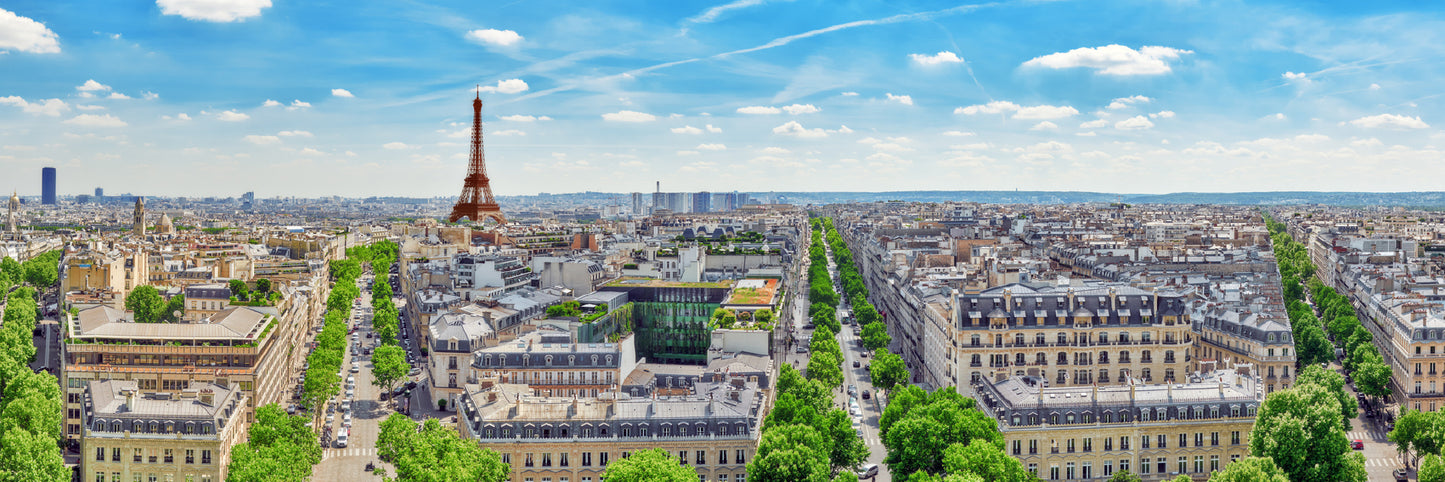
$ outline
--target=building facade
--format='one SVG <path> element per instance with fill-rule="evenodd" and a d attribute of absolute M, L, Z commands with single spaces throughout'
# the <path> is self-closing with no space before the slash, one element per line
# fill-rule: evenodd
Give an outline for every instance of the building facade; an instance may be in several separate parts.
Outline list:
<path fill-rule="evenodd" d="M 178 393 L 142 392 L 135 381 L 106 380 L 87 382 L 84 393 L 86 410 L 81 448 L 81 480 L 100 482 L 142 481 L 149 482 L 219 482 L 224 481 L 231 447 L 245 440 L 246 396 L 238 391 L 207 383 L 199 383 Z"/>
<path fill-rule="evenodd" d="M 1248 456 L 1248 437 L 1263 396 L 1256 380 L 1222 371 L 1205 375 L 1200 382 L 1175 385 L 1135 385 L 1123 386 L 1043 388 L 1017 376 L 997 383 L 982 382 L 976 385 L 982 407 L 998 418 L 1007 453 L 1021 461 L 1026 469 L 1043 480 L 1105 479 L 1118 471 L 1129 470 L 1147 481 L 1170 480 L 1181 474 L 1206 478 L 1232 461 Z"/>

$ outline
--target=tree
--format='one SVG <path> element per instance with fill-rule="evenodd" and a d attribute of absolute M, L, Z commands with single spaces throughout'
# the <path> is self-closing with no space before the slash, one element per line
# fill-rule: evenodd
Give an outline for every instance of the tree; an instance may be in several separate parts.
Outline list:
<path fill-rule="evenodd" d="M 410 442 L 410 436 L 417 431 L 417 423 L 405 415 L 400 413 L 394 412 L 380 424 L 376 445 L 379 457 L 383 460 L 392 460 L 400 453 L 405 450 L 404 445 Z"/>
<path fill-rule="evenodd" d="M 775 313 L 770 309 L 765 308 L 755 312 L 753 316 L 757 324 L 761 326 L 766 326 L 771 324 L 776 317 Z"/>
<path fill-rule="evenodd" d="M 891 337 L 888 333 L 886 327 L 883 323 L 875 321 L 864 325 L 861 336 L 865 348 L 869 350 L 876 350 L 882 348 L 887 348 L 891 342 Z"/>
<path fill-rule="evenodd" d="M 249 290 L 246 283 L 244 281 L 236 279 L 232 279 L 228 281 L 228 286 L 233 296 L 242 301 L 246 301 L 248 298 Z"/>
<path fill-rule="evenodd" d="M 1397 420 L 1393 429 L 1387 436 L 1390 441 L 1396 443 L 1398 451 L 1409 456 L 1413 451 L 1413 457 L 1419 457 L 1426 454 L 1438 454 L 1445 446 L 1445 414 L 1438 412 L 1430 412 L 1415 410 L 1405 410 Z"/>
<path fill-rule="evenodd" d="M 265 278 L 261 278 L 256 280 L 256 290 L 262 293 L 270 293 L 272 286 L 271 280 Z"/>
<path fill-rule="evenodd" d="M 134 321 L 138 323 L 156 323 L 161 322 L 166 308 L 166 302 L 155 287 L 147 285 L 138 287 L 126 296 L 125 308 L 134 313 Z"/>
<path fill-rule="evenodd" d="M 1108 482 L 1143 482 L 1140 476 L 1127 470 L 1121 470 L 1114 473 L 1108 480 Z"/>
<path fill-rule="evenodd" d="M 1304 325 L 1296 336 L 1297 359 L 1301 366 L 1316 365 L 1323 362 L 1327 362 L 1333 359 L 1333 347 L 1325 337 L 1322 330 L 1318 326 L 1312 325 Z"/>
<path fill-rule="evenodd" d="M 1256 418 L 1256 422 L 1250 437 L 1250 452 L 1255 457 L 1271 457 L 1277 466 L 1294 482 L 1324 482 L 1328 481 L 1357 482 L 1366 480 L 1363 455 L 1352 453 L 1347 443 L 1340 421 L 1341 411 L 1337 397 L 1319 384 L 1305 383 L 1288 390 L 1277 391 L 1268 395 Z"/>
<path fill-rule="evenodd" d="M 896 385 L 909 383 L 910 375 L 902 358 L 898 355 L 881 348 L 875 350 L 874 359 L 871 364 L 870 373 L 874 386 L 892 391 Z"/>
<path fill-rule="evenodd" d="M 417 424 L 404 417 L 386 420 L 389 424 L 378 437 L 378 452 L 387 451 L 397 471 L 397 481 L 444 481 L 499 482 L 507 478 L 508 467 L 501 462 L 500 454 L 490 449 L 484 449 L 474 441 L 462 439 L 457 431 L 444 427 L 434 418 L 427 419 L 417 430 Z M 382 446 L 382 436 L 386 437 L 387 447 Z"/>
<path fill-rule="evenodd" d="M 678 460 L 662 449 L 657 448 L 635 452 L 629 457 L 612 461 L 607 465 L 601 479 L 606 482 L 691 482 L 697 480 L 697 474 L 695 470 L 687 466 L 680 464 Z"/>
<path fill-rule="evenodd" d="M 404 378 L 410 369 L 405 358 L 405 352 L 401 347 L 394 345 L 383 345 L 374 350 L 372 356 L 372 383 L 385 390 L 392 390 L 396 382 Z"/>
<path fill-rule="evenodd" d="M 798 424 L 770 428 L 763 433 L 757 453 L 747 465 L 749 479 L 758 482 L 812 481 L 824 482 L 828 480 L 829 471 L 827 448 L 830 443 L 811 426 Z"/>
<path fill-rule="evenodd" d="M 2 430 L 0 434 L 0 481 L 9 482 L 34 481 L 61 481 L 70 480 L 71 470 L 66 467 L 55 439 L 33 433 L 26 430 Z"/>
<path fill-rule="evenodd" d="M 1377 355 L 1357 365 L 1353 373 L 1355 384 L 1362 394 L 1376 398 L 1388 397 L 1392 392 L 1390 385 L 1392 371 L 1389 365 L 1378 359 Z"/>
<path fill-rule="evenodd" d="M 1315 364 L 1310 364 L 1299 371 L 1296 386 L 1307 384 L 1316 384 L 1322 387 L 1329 393 L 1333 394 L 1341 409 L 1342 429 L 1347 431 L 1351 428 L 1349 420 L 1355 417 L 1358 411 L 1357 401 L 1344 390 L 1345 384 L 1343 375 Z"/>
<path fill-rule="evenodd" d="M 183 318 L 185 310 L 185 298 L 183 294 L 177 294 L 167 301 L 161 318 L 162 322 L 173 323 L 178 322 Z"/>
<path fill-rule="evenodd" d="M 912 386 L 906 386 L 897 392 L 900 396 L 892 397 L 889 405 L 880 421 L 880 428 L 883 432 L 883 442 L 889 451 L 885 461 L 892 473 L 911 474 L 921 470 L 935 475 L 943 471 L 944 450 L 952 444 L 969 444 L 978 439 L 1002 451 L 1004 442 L 995 420 L 977 409 L 974 401 L 959 394 L 950 386 L 928 393 Z M 894 407 L 902 398 L 902 403 L 896 412 Z"/>
<path fill-rule="evenodd" d="M 837 469 L 846 469 L 851 468 L 865 461 L 871 453 L 862 438 L 858 436 L 852 427 L 851 419 L 844 409 L 835 409 L 830 410 L 819 418 L 815 425 L 824 437 L 830 439 L 828 443 L 831 447 L 827 457 L 832 468 Z"/>
<path fill-rule="evenodd" d="M 1439 455 L 1432 454 L 1426 456 L 1420 466 L 1417 476 L 1418 482 L 1445 482 L 1445 463 Z"/>
<path fill-rule="evenodd" d="M 813 353 L 810 358 L 807 367 L 807 378 L 811 380 L 818 380 L 824 383 L 824 385 L 831 388 L 840 386 L 844 378 L 841 369 L 839 360 L 832 353 Z"/>
<path fill-rule="evenodd" d="M 729 309 L 719 308 L 714 310 L 711 320 L 713 325 L 722 329 L 733 329 L 737 322 L 738 318 L 736 313 Z"/>
<path fill-rule="evenodd" d="M 24 370 L 5 384 L 3 405 L 0 405 L 0 431 L 22 429 L 38 435 L 46 436 L 57 442 L 61 437 L 61 430 L 63 426 L 61 394 L 56 378 L 48 373 L 37 373 Z"/>
<path fill-rule="evenodd" d="M 1248 457 L 1229 463 L 1223 471 L 1216 472 L 1207 480 L 1211 482 L 1290 482 L 1288 478 L 1274 463 L 1271 458 Z"/>
<path fill-rule="evenodd" d="M 944 453 L 944 468 L 950 474 L 974 474 L 987 481 L 1008 482 L 1032 482 L 1037 479 L 1028 472 L 1019 460 L 1009 456 L 997 446 L 982 439 L 973 439 L 967 445 L 956 443 L 949 446 Z"/>
<path fill-rule="evenodd" d="M 276 480 L 293 481 L 304 481 L 310 477 L 313 466 L 321 461 L 321 449 L 314 439 L 314 434 L 307 426 L 308 421 L 305 417 L 289 415 L 276 404 L 272 403 L 257 408 L 255 414 L 256 422 L 252 423 L 248 431 L 248 442 L 233 447 L 231 460 L 226 481 L 243 482 Z"/>

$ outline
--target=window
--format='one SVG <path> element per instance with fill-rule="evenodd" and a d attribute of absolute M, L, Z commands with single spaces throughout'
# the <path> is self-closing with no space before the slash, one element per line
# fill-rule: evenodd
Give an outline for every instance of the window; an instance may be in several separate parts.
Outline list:
<path fill-rule="evenodd" d="M 1219 432 L 1212 432 L 1211 435 L 1211 446 L 1218 446 L 1219 444 Z"/>
<path fill-rule="evenodd" d="M 1200 473 L 1204 472 L 1204 461 L 1203 456 L 1197 455 L 1193 457 L 1193 467 L 1195 473 Z"/>
<path fill-rule="evenodd" d="M 1130 443 L 1131 437 L 1127 436 L 1121 436 L 1119 445 L 1121 450 L 1130 450 Z"/>
<path fill-rule="evenodd" d="M 96 472 L 95 482 L 105 482 L 105 476 L 104 472 Z"/>
<path fill-rule="evenodd" d="M 117 447 L 118 448 L 112 448 L 111 455 L 111 462 L 121 462 L 121 449 Z"/>
<path fill-rule="evenodd" d="M 1210 472 L 1219 471 L 1219 464 L 1220 460 L 1218 455 L 1212 455 L 1210 459 Z"/>
<path fill-rule="evenodd" d="M 1194 442 L 1194 446 L 1197 447 L 1203 446 L 1203 432 L 1198 432 L 1200 433 L 1195 433 Z"/>
<path fill-rule="evenodd" d="M 706 463 L 705 451 L 701 450 L 695 451 L 695 458 L 696 456 L 695 463 L 698 465 L 705 465 Z"/>
<path fill-rule="evenodd" d="M 1141 459 L 1140 474 L 1149 474 L 1151 466 L 1151 459 L 1147 457 Z M 1125 470 L 1124 469 L 1121 463 L 1121 470 Z"/>
<path fill-rule="evenodd" d="M 718 464 L 723 465 L 727 464 L 727 450 L 720 450 L 718 454 Z"/>
<path fill-rule="evenodd" d="M 1240 445 L 1240 431 L 1233 431 L 1231 434 L 1231 445 Z"/>
<path fill-rule="evenodd" d="M 1012 445 L 1013 449 L 1012 451 L 1013 455 L 1020 455 L 1022 452 L 1022 440 L 1014 440 Z"/>
<path fill-rule="evenodd" d="M 195 449 L 185 449 L 185 464 L 194 464 L 195 456 Z"/>
<path fill-rule="evenodd" d="M 687 465 L 687 451 L 683 450 L 678 451 L 678 455 L 679 463 L 683 465 Z"/>
<path fill-rule="evenodd" d="M 1177 467 L 1179 473 L 1187 473 L 1188 469 L 1187 462 L 1187 458 L 1183 456 L 1179 456 L 1177 460 Z"/>
<path fill-rule="evenodd" d="M 582 458 L 581 465 L 585 467 L 591 466 L 591 453 L 589 452 L 582 453 Z"/>
<path fill-rule="evenodd" d="M 526 453 L 524 460 L 524 467 L 534 467 L 534 457 L 532 453 Z"/>
<path fill-rule="evenodd" d="M 1130 466 L 1129 459 L 1121 459 L 1119 462 L 1119 471 L 1128 471 Z"/>
<path fill-rule="evenodd" d="M 102 447 L 97 447 L 96 450 L 95 460 L 101 462 L 105 461 L 105 449 Z M 103 479 L 103 473 L 100 478 Z"/>
<path fill-rule="evenodd" d="M 1182 432 L 1179 436 L 1179 443 L 1178 447 L 1183 448 L 1188 446 L 1188 435 Z"/>
<path fill-rule="evenodd" d="M 143 456 L 143 449 L 139 448 L 135 448 L 133 454 L 133 462 L 138 463 L 142 462 Z M 139 475 L 136 476 L 139 477 Z"/>
<path fill-rule="evenodd" d="M 210 450 L 202 450 L 202 464 L 211 464 L 212 457 L 210 456 L 212 455 Z"/>
<path fill-rule="evenodd" d="M 1146 435 L 1141 436 L 1141 442 L 1140 447 L 1144 449 L 1150 448 L 1150 437 Z"/>
<path fill-rule="evenodd" d="M 1059 480 L 1059 467 L 1056 465 L 1050 467 L 1050 480 Z"/>
<path fill-rule="evenodd" d="M 599 452 L 599 465 L 604 466 L 608 463 L 609 456 L 609 452 Z"/>
<path fill-rule="evenodd" d="M 164 463 L 173 463 L 174 461 L 173 453 L 173 449 L 164 449 Z"/>
<path fill-rule="evenodd" d="M 564 452 L 559 454 L 559 467 L 568 467 L 569 465 L 568 453 Z"/>
<path fill-rule="evenodd" d="M 734 464 L 742 465 L 746 463 L 745 458 L 745 450 L 736 450 L 735 453 Z"/>

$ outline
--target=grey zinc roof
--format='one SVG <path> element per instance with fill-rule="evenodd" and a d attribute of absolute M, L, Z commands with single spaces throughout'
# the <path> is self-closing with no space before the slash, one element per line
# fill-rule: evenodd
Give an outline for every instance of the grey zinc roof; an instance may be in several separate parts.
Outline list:
<path fill-rule="evenodd" d="M 250 307 L 233 307 L 220 312 L 208 319 L 195 323 L 134 323 L 122 312 L 108 306 L 100 306 L 80 312 L 80 330 L 76 337 L 179 340 L 253 340 L 259 336 L 269 314 Z"/>
<path fill-rule="evenodd" d="M 137 382 L 120 380 L 91 381 L 89 387 L 93 417 L 111 417 L 119 415 L 129 417 L 157 417 L 203 419 L 213 418 L 223 408 L 222 403 L 227 400 L 231 393 L 227 388 L 208 383 L 192 383 L 192 390 L 211 390 L 214 397 L 213 405 L 202 404 L 198 399 L 181 399 L 176 395 L 163 399 L 139 393 L 132 399 L 134 406 L 127 406 L 127 399 L 122 392 L 128 390 L 139 392 Z"/>

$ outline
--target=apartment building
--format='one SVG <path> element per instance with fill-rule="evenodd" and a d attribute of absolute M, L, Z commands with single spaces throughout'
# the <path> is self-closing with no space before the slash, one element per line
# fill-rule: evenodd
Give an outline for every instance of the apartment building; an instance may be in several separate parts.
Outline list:
<path fill-rule="evenodd" d="M 1295 369 L 1296 357 L 1288 315 L 1284 308 L 1278 282 L 1272 277 L 1261 277 L 1249 283 L 1230 281 L 1205 285 L 1202 296 L 1206 297 L 1191 304 L 1194 331 L 1198 338 L 1193 347 L 1193 371 L 1200 371 L 1204 368 L 1229 368 L 1241 373 L 1261 378 L 1266 393 L 1290 388 L 1297 374 Z"/>
<path fill-rule="evenodd" d="M 85 410 L 84 393 L 90 382 L 110 380 L 134 382 L 140 391 L 180 393 L 197 384 L 213 384 L 237 391 L 245 398 L 246 419 L 256 405 L 283 401 L 290 379 L 287 354 L 305 353 L 304 349 L 293 345 L 294 331 L 307 329 L 295 323 L 282 323 L 272 307 L 234 307 L 193 323 L 134 323 L 129 314 L 108 306 L 99 306 L 79 312 L 79 316 L 66 321 L 67 340 L 63 348 L 64 370 L 62 375 L 66 394 L 65 437 L 73 440 L 81 438 Z"/>
<path fill-rule="evenodd" d="M 135 381 L 119 380 L 88 381 L 84 389 L 85 416 L 83 420 L 84 429 L 81 441 L 81 480 L 100 482 L 140 481 L 155 482 L 219 482 L 225 480 L 231 446 L 245 441 L 246 397 L 241 391 L 209 383 L 197 383 L 179 393 L 144 392 Z"/>
<path fill-rule="evenodd" d="M 565 332 L 548 330 L 544 328 L 508 342 L 476 351 L 472 356 L 470 384 L 482 379 L 494 378 L 503 384 L 524 384 L 531 388 L 531 395 L 545 397 L 594 397 L 617 388 L 627 374 L 631 373 L 637 364 L 633 338 L 630 334 L 616 343 L 574 343 L 571 335 Z"/>
<path fill-rule="evenodd" d="M 997 382 L 1013 376 L 1038 378 L 1054 387 L 1113 383 L 1126 384 L 1132 379 L 1148 383 L 1172 383 L 1185 380 L 1193 338 L 1191 318 L 1182 295 L 1169 291 L 1147 291 L 1119 283 L 1089 283 L 1076 286 L 1020 283 L 991 288 L 974 295 L 959 295 L 954 302 L 958 351 L 957 364 L 960 377 L 974 384 L 983 381 Z"/>
<path fill-rule="evenodd" d="M 1200 381 L 1180 384 L 1073 387 L 1044 387 L 1021 376 L 976 384 L 982 407 L 998 417 L 1007 453 L 1020 460 L 1029 471 L 1043 480 L 1103 479 L 1126 469 L 1147 481 L 1170 480 L 1182 474 L 1197 478 L 1205 477 L 1229 463 L 1249 455 L 1248 437 L 1263 395 L 1255 379 L 1220 370 L 1203 376 Z"/>
<path fill-rule="evenodd" d="M 464 437 L 475 439 L 484 447 L 500 452 L 503 463 L 510 465 L 510 480 L 517 482 L 600 482 L 605 465 L 637 451 L 658 448 L 676 455 L 680 463 L 695 468 L 701 481 L 746 482 L 746 465 L 756 453 L 766 397 L 764 388 L 753 377 L 714 375 L 696 386 L 692 395 L 655 398 L 633 398 L 625 394 L 607 393 L 594 397 L 538 397 L 529 386 L 508 384 L 467 385 L 459 415 L 458 427 Z"/>

